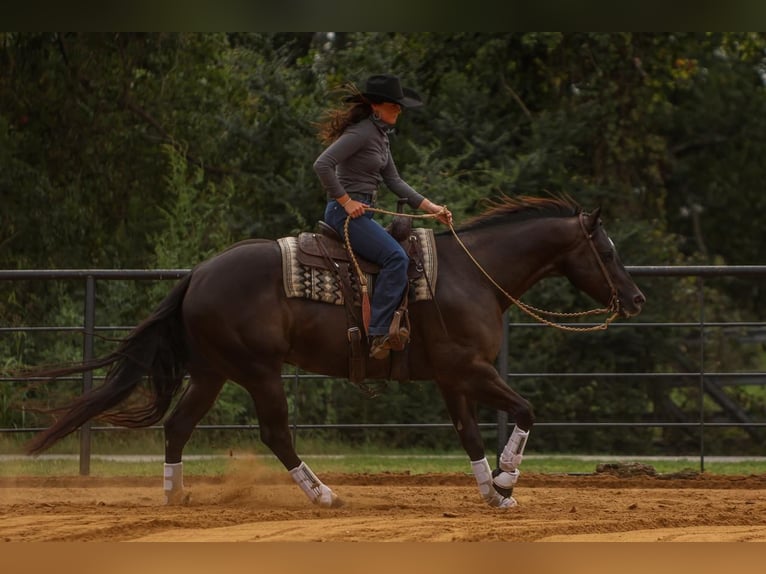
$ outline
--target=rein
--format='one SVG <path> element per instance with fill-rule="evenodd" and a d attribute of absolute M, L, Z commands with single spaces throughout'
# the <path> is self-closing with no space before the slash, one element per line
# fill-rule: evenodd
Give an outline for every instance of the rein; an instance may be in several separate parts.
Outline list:
<path fill-rule="evenodd" d="M 557 312 L 544 310 L 525 303 L 514 297 L 505 290 L 495 281 L 470 252 L 458 235 L 453 225 L 449 223 L 449 228 L 458 243 L 475 265 L 490 282 L 495 287 L 522 311 L 534 319 L 543 324 L 560 330 L 574 332 L 588 332 L 604 330 L 619 316 L 619 300 L 614 283 L 610 275 L 596 249 L 592 235 L 587 232 L 584 221 L 584 215 L 581 211 L 579 215 L 579 225 L 598 263 L 604 277 L 611 290 L 611 299 L 608 308 L 600 308 L 579 312 Z M 549 320 L 544 317 L 572 318 L 604 314 L 612 313 L 602 323 L 589 327 L 574 327 Z M 367 297 L 367 281 L 359 266 L 351 248 L 349 237 L 348 225 L 351 218 L 347 218 L 344 224 L 345 244 L 356 269 L 364 296 Z M 377 208 L 366 207 L 366 210 L 378 213 L 415 218 L 436 218 L 439 214 L 429 214 L 421 215 L 397 213 Z"/>

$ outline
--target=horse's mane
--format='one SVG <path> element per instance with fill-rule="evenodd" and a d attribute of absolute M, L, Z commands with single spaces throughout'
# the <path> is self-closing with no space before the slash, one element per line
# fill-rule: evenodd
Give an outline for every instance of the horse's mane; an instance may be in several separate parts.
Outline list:
<path fill-rule="evenodd" d="M 501 223 L 508 222 L 511 216 L 514 222 L 549 217 L 570 217 L 578 215 L 582 210 L 575 200 L 569 195 L 561 194 L 545 197 L 517 196 L 519 197 L 503 196 L 497 199 L 486 200 L 487 207 L 484 212 L 472 218 L 459 228 L 462 230 L 470 230 L 487 227 Z"/>

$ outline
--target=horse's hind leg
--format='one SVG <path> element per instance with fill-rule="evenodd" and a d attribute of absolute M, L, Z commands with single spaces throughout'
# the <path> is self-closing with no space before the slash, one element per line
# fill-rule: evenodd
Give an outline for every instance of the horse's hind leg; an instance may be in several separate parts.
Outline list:
<path fill-rule="evenodd" d="M 490 506 L 498 508 L 510 508 L 517 504 L 511 493 L 497 489 L 494 483 L 491 468 L 484 452 L 484 446 L 477 421 L 475 401 L 470 400 L 463 394 L 453 394 L 442 388 L 442 393 L 449 413 L 462 445 L 469 457 L 472 470 L 482 497 Z"/>
<path fill-rule="evenodd" d="M 311 469 L 300 459 L 295 451 L 289 427 L 288 406 L 279 369 L 275 373 L 253 379 L 249 382 L 239 381 L 250 393 L 254 402 L 259 423 L 261 440 L 277 457 L 312 503 L 322 507 L 337 507 L 343 504 L 333 491 L 318 479 Z"/>
<path fill-rule="evenodd" d="M 163 472 L 164 478 L 164 489 L 166 504 L 182 504 L 188 501 L 188 496 L 184 493 L 183 484 L 183 473 L 182 452 L 194 429 L 203 416 L 209 411 L 216 399 L 225 381 L 223 377 L 208 375 L 194 374 L 171 414 L 164 423 L 165 445 L 165 460 Z"/>

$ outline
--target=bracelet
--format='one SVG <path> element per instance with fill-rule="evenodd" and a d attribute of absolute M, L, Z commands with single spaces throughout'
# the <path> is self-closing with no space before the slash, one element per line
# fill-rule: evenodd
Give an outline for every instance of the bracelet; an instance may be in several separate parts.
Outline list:
<path fill-rule="evenodd" d="M 338 198 L 338 200 L 336 200 L 342 207 L 346 207 L 344 206 L 351 201 L 351 200 L 350 196 L 346 196 L 348 197 L 348 199 L 345 203 L 341 203 Z"/>

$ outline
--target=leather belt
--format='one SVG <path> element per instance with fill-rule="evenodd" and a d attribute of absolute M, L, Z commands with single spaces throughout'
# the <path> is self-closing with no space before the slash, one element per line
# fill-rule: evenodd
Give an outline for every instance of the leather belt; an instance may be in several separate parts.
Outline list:
<path fill-rule="evenodd" d="M 362 201 L 371 205 L 375 203 L 377 193 L 348 192 L 348 196 L 357 201 Z"/>

